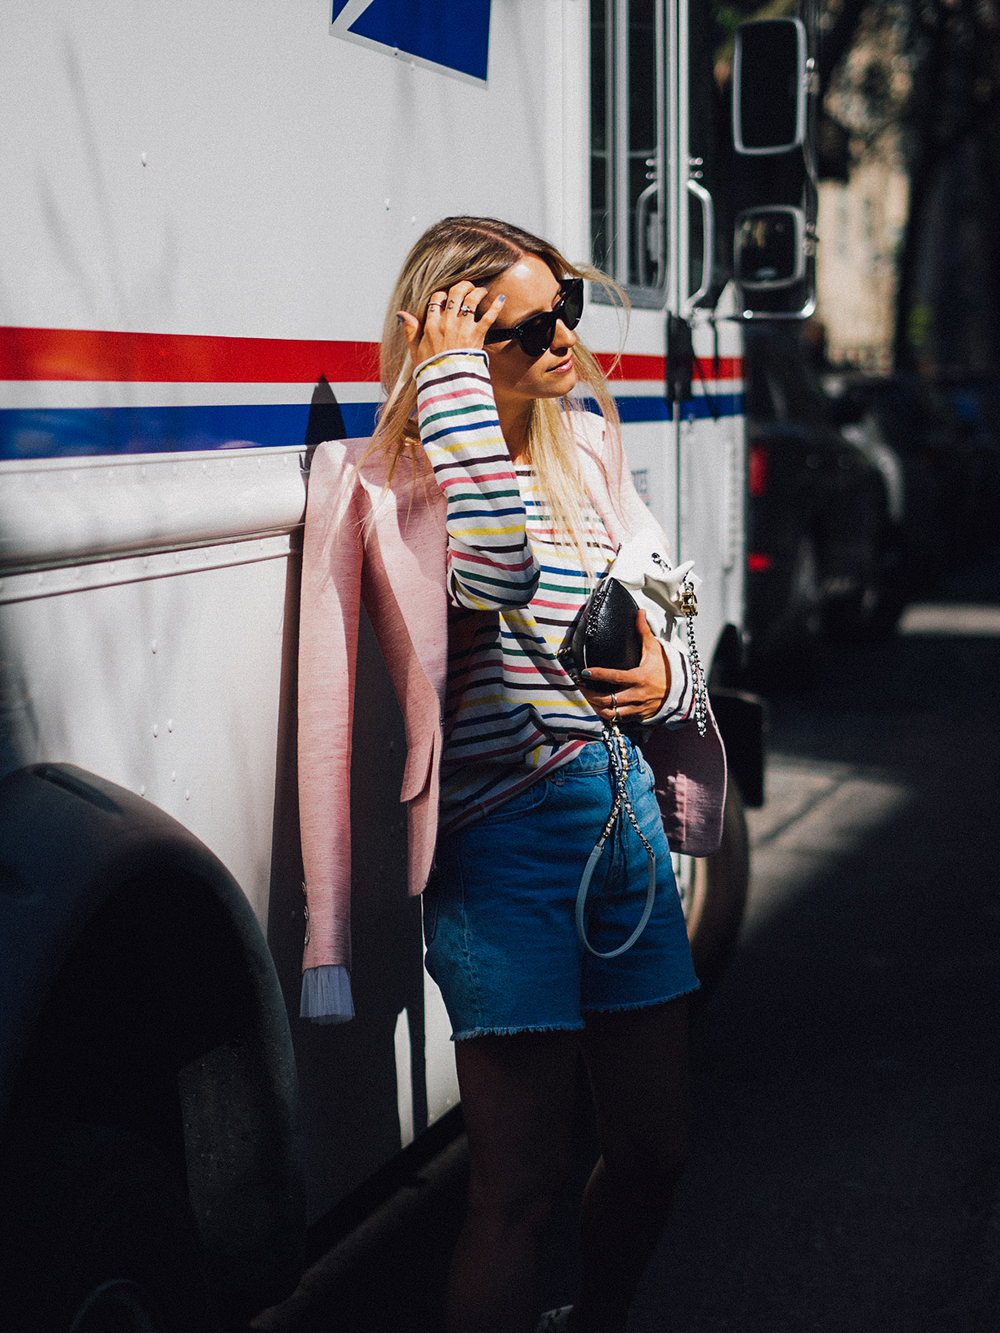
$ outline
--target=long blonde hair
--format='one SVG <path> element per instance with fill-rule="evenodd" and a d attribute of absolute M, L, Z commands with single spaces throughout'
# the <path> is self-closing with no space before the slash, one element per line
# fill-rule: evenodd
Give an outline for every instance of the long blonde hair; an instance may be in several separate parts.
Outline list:
<path fill-rule="evenodd" d="M 528 253 L 541 259 L 559 282 L 566 277 L 582 277 L 599 283 L 627 310 L 627 295 L 607 276 L 589 264 L 571 264 L 549 243 L 511 224 L 489 218 L 458 216 L 446 218 L 428 229 L 415 244 L 405 262 L 389 303 L 382 337 L 380 359 L 381 382 L 385 398 L 366 457 L 377 451 L 385 452 L 390 485 L 400 459 L 407 456 L 418 469 L 425 461 L 416 420 L 417 393 L 409 349 L 397 312 L 403 309 L 421 318 L 433 293 L 465 279 L 485 288 Z M 528 430 L 528 444 L 522 459 L 533 467 L 539 488 L 550 504 L 555 542 L 575 548 L 588 572 L 591 568 L 586 547 L 584 511 L 586 500 L 569 413 L 585 409 L 579 401 L 567 397 L 558 401 L 535 399 Z M 620 431 L 617 410 L 603 373 L 592 353 L 578 339 L 572 350 L 578 382 L 588 387 L 610 430 Z"/>

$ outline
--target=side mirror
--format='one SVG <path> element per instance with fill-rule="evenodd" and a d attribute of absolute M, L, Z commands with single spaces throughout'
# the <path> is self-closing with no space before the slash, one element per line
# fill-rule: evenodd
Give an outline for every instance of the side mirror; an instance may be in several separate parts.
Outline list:
<path fill-rule="evenodd" d="M 734 237 L 735 279 L 743 319 L 783 320 L 807 318 L 815 307 L 815 264 L 817 196 L 814 146 L 818 77 L 809 52 L 814 30 L 797 17 L 749 21 L 738 26 L 734 50 L 732 122 L 734 149 L 733 191 L 736 220 Z"/>
<path fill-rule="evenodd" d="M 741 288 L 755 291 L 785 288 L 802 281 L 806 273 L 806 216 L 801 208 L 777 205 L 771 205 L 747 209 L 736 218 L 734 257 L 734 278 Z"/>
<path fill-rule="evenodd" d="M 745 155 L 766 155 L 791 151 L 805 144 L 807 129 L 807 43 L 805 26 L 800 19 L 784 18 L 747 22 L 738 27 L 735 39 L 733 73 L 733 139 L 736 152 Z"/>

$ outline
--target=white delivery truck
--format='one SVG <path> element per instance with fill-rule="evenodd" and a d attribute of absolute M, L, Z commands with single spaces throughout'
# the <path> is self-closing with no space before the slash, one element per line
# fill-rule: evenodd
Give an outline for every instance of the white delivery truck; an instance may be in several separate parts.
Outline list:
<path fill-rule="evenodd" d="M 681 559 L 695 557 L 702 580 L 698 634 L 735 775 L 722 851 L 708 863 L 682 865 L 696 953 L 710 972 L 735 937 L 748 873 L 740 797 L 761 800 L 761 711 L 731 689 L 741 652 L 744 474 L 740 302 L 714 260 L 712 137 L 688 110 L 712 73 L 686 0 L 251 0 L 143 6 L 122 0 L 8 6 L 1 54 L 3 245 L 0 255 L 0 1170 L 4 1315 L 11 1329 L 210 1328 L 204 1285 L 224 1318 L 257 1309 L 285 1295 L 298 1276 L 304 1231 L 456 1106 L 454 1067 L 441 997 L 422 970 L 419 900 L 406 899 L 402 723 L 371 631 L 362 625 L 353 768 L 355 1022 L 317 1027 L 296 1018 L 304 919 L 295 798 L 295 678 L 298 558 L 311 443 L 370 432 L 378 402 L 377 341 L 390 286 L 410 245 L 431 221 L 459 212 L 506 217 L 609 269 L 633 300 L 627 335 L 613 308 L 591 299 L 580 333 L 611 365 L 633 476 Z"/>

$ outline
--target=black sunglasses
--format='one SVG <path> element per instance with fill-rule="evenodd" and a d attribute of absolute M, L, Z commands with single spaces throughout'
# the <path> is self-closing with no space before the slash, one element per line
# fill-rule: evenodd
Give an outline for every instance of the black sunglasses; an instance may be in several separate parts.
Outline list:
<path fill-rule="evenodd" d="M 537 358 L 549 349 L 554 339 L 557 320 L 561 320 L 567 329 L 572 330 L 577 326 L 582 315 L 584 299 L 583 278 L 576 277 L 563 279 L 560 284 L 561 297 L 552 310 L 534 315 L 509 328 L 492 327 L 484 336 L 484 345 L 516 339 L 524 353 L 531 358 Z"/>

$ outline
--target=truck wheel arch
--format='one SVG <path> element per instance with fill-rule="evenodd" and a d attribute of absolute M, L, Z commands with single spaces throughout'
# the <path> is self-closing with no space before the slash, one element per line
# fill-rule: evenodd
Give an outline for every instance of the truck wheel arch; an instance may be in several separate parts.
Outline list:
<path fill-rule="evenodd" d="M 223 1309 L 256 1310 L 288 1293 L 300 1270 L 304 1216 L 297 1136 L 295 1068 L 284 1002 L 265 941 L 245 897 L 222 863 L 178 822 L 135 794 L 69 764 L 40 764 L 11 773 L 0 784 L 0 1067 L 0 1112 L 5 1146 L 30 1124 L 64 1119 L 112 1127 L 148 1140 L 173 1166 L 186 1187 L 202 1241 L 210 1281 Z"/>

